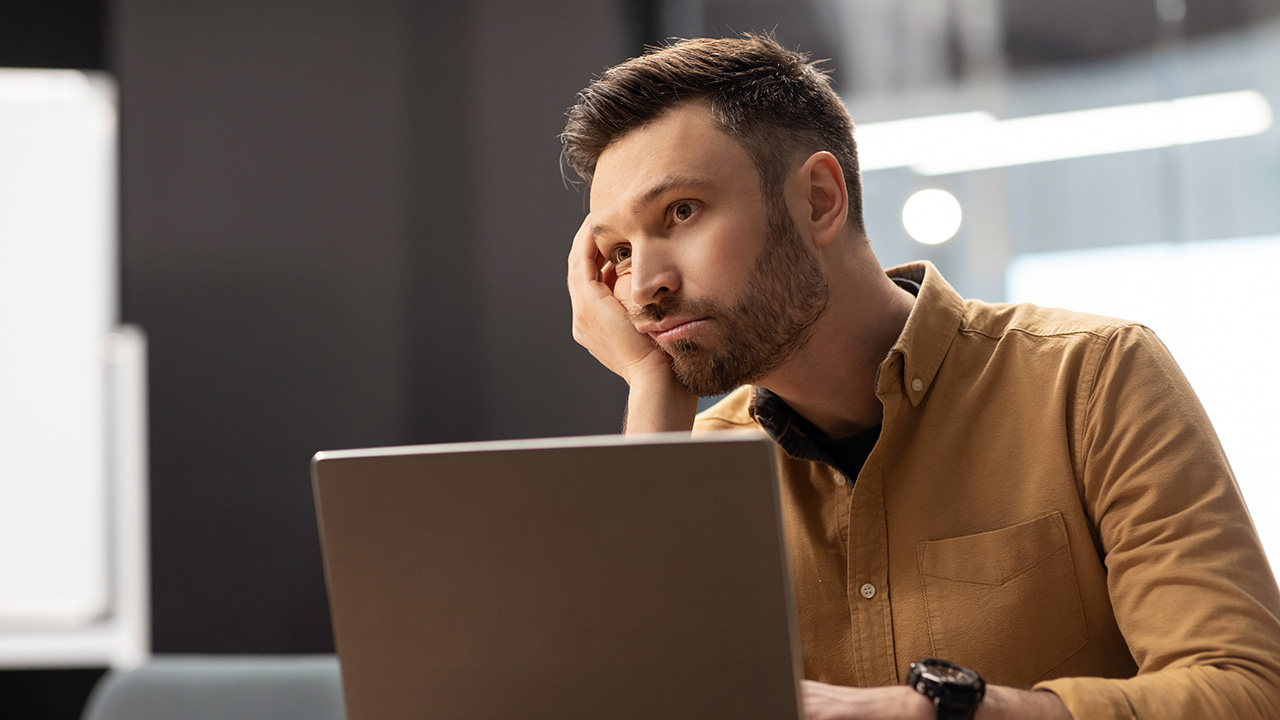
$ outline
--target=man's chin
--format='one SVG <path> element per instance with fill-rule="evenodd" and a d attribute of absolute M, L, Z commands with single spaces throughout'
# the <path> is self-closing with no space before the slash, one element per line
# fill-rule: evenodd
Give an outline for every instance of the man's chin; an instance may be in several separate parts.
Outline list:
<path fill-rule="evenodd" d="M 708 384 L 700 381 L 677 377 L 680 383 L 686 392 L 699 398 L 716 397 L 723 395 L 739 387 L 743 383 L 731 384 Z"/>
<path fill-rule="evenodd" d="M 689 356 L 673 357 L 672 366 L 678 381 L 687 392 L 699 397 L 710 397 L 722 395 L 750 381 L 750 377 L 741 373 L 732 373 L 704 356 L 691 363 Z"/>

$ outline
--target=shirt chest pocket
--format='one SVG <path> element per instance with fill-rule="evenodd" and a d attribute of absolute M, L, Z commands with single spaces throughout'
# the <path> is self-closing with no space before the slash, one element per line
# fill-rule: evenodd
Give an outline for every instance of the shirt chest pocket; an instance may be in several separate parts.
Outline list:
<path fill-rule="evenodd" d="M 935 655 L 975 669 L 990 682 L 1025 687 L 1049 675 L 1055 667 L 1088 643 L 1088 633 L 1062 514 L 1056 512 L 1014 526 L 968 536 L 918 542 L 917 559 L 923 586 L 930 640 Z"/>

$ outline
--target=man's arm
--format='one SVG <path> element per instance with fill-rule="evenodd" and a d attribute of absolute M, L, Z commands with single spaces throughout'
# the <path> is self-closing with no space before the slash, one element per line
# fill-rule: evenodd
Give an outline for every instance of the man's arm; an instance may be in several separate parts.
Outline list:
<path fill-rule="evenodd" d="M 1108 591 L 1117 623 L 1138 666 L 1138 676 L 1129 679 L 1061 678 L 1036 685 L 1058 694 L 1076 718 L 1280 718 L 1280 593 L 1221 447 L 1204 410 L 1167 350 L 1146 327 L 1128 326 L 1115 332 L 1098 362 L 1076 448 L 1081 498 L 1094 522 L 1107 570 Z M 1222 373 L 1237 360 L 1224 348 Z"/>
<path fill-rule="evenodd" d="M 577 232 L 568 260 L 568 285 L 573 311 L 573 337 L 598 360 L 628 383 L 629 393 L 624 431 L 628 433 L 687 431 L 692 429 L 698 399 L 686 391 L 678 382 L 671 368 L 669 357 L 651 339 L 634 328 L 623 305 L 613 294 L 617 277 L 611 265 L 600 254 L 591 232 L 591 221 L 588 215 Z"/>
<path fill-rule="evenodd" d="M 920 693 L 905 685 L 874 688 L 853 688 L 830 685 L 813 681 L 803 681 L 803 696 L 807 720 L 935 720 L 936 711 L 932 703 Z M 989 686 L 975 716 L 975 720 L 1071 720 L 1071 716 L 1060 699 L 1051 692 L 1020 690 L 1002 686 Z"/>

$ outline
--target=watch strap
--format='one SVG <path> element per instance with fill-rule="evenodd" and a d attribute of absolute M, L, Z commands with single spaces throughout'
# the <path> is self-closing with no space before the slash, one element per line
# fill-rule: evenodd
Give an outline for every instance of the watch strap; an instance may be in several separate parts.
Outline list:
<path fill-rule="evenodd" d="M 977 703 L 972 701 L 958 702 L 948 702 L 939 697 L 933 698 L 935 704 L 937 720 L 973 720 L 977 707 Z"/>

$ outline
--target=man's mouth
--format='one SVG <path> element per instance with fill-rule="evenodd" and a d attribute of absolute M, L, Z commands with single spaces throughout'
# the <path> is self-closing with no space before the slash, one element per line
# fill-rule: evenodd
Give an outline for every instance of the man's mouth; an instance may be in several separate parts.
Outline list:
<path fill-rule="evenodd" d="M 659 323 L 647 323 L 637 326 L 637 330 L 648 335 L 660 344 L 667 344 L 687 337 L 695 332 L 705 323 L 709 322 L 709 318 L 668 318 Z"/>

